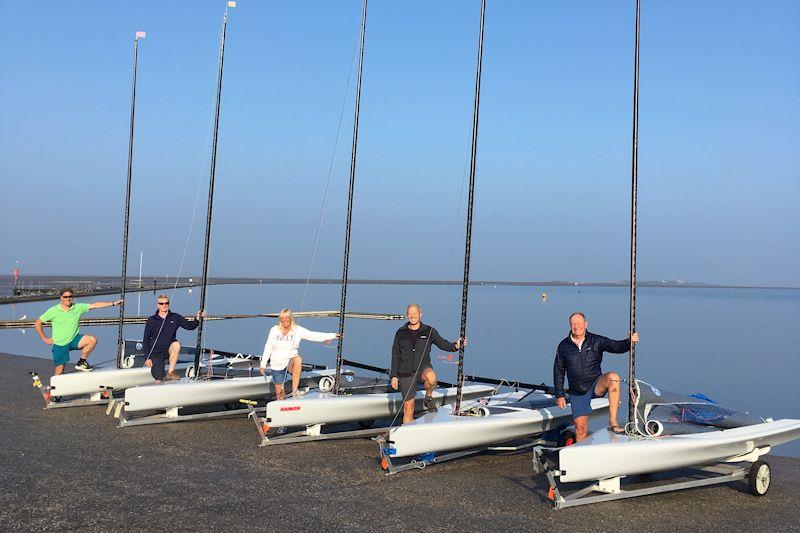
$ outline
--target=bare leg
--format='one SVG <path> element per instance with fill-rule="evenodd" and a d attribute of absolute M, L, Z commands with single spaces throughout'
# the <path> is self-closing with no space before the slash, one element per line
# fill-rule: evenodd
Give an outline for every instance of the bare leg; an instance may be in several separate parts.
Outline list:
<path fill-rule="evenodd" d="M 285 399 L 285 393 L 283 384 L 274 384 L 276 396 L 276 399 L 281 400 Z"/>
<path fill-rule="evenodd" d="M 613 428 L 619 426 L 617 417 L 620 401 L 620 376 L 615 372 L 609 372 L 601 376 L 595 388 L 595 395 L 601 397 L 608 393 L 609 399 L 609 427 Z"/>
<path fill-rule="evenodd" d="M 60 365 L 56 366 L 54 371 L 54 375 L 59 375 L 63 373 L 65 368 L 65 365 Z"/>
<path fill-rule="evenodd" d="M 298 354 L 291 359 L 288 366 L 290 372 L 292 376 L 292 388 L 293 394 L 298 395 L 298 390 L 300 377 L 302 372 L 302 357 Z"/>
<path fill-rule="evenodd" d="M 413 421 L 414 417 L 414 400 L 412 396 L 412 399 L 407 401 L 403 401 L 403 424 L 408 423 Z"/>
<path fill-rule="evenodd" d="M 587 438 L 588 432 L 588 416 L 581 416 L 574 419 L 574 422 L 576 434 L 576 440 L 579 442 Z"/>
<path fill-rule="evenodd" d="M 177 340 L 171 343 L 168 349 L 169 355 L 169 364 L 167 372 L 168 373 L 174 372 L 174 369 L 180 354 L 180 350 L 181 346 Z"/>
<path fill-rule="evenodd" d="M 424 385 L 426 391 L 426 395 L 428 398 L 432 397 L 433 392 L 437 385 L 437 376 L 432 368 L 427 368 L 422 372 L 421 379 Z"/>
<path fill-rule="evenodd" d="M 78 344 L 78 348 L 81 349 L 82 353 L 81 358 L 86 360 L 97 344 L 97 340 L 94 336 L 90 335 L 84 335 Z"/>

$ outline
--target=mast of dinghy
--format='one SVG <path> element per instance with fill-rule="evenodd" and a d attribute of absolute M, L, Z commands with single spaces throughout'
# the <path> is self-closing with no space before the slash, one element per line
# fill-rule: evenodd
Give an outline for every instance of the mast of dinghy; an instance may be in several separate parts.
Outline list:
<path fill-rule="evenodd" d="M 225 45 L 227 22 L 228 8 L 235 7 L 235 2 L 229 1 L 223 15 L 220 44 L 214 126 L 209 184 L 206 226 L 205 230 L 203 264 L 200 300 L 200 310 L 204 312 L 206 299 L 209 256 L 209 250 L 211 231 L 213 200 L 219 127 L 222 87 Z M 199 321 L 196 350 L 194 361 L 194 376 L 198 376 L 202 346 L 204 322 L 202 312 Z"/>
<path fill-rule="evenodd" d="M 345 239 L 339 318 L 336 368 L 333 392 L 338 395 L 340 388 L 340 380 L 343 361 L 343 341 L 347 292 L 349 263 L 349 256 L 353 200 L 356 169 L 360 105 L 361 94 L 367 8 L 367 0 L 363 0 L 360 36 L 358 71 L 356 94 L 350 168 Z"/>
<path fill-rule="evenodd" d="M 145 32 L 137 31 L 135 35 L 133 47 L 133 68 L 129 130 L 129 143 L 127 173 L 126 195 L 124 221 L 122 255 L 120 298 L 122 302 L 119 307 L 119 321 L 116 364 L 117 368 L 121 368 L 124 355 L 124 348 L 123 329 L 125 310 L 125 300 L 127 277 L 127 258 L 131 189 L 132 177 L 132 167 L 134 140 L 134 132 L 135 110 L 139 39 L 145 37 Z"/>
<path fill-rule="evenodd" d="M 637 197 L 638 175 L 638 107 L 639 85 L 639 56 L 640 34 L 640 0 L 636 0 L 635 42 L 634 79 L 633 114 L 632 155 L 631 208 L 630 273 L 629 330 L 631 337 L 636 330 L 636 265 L 637 243 Z M 628 421 L 631 425 L 635 423 L 635 345 L 631 339 L 629 361 L 629 398 Z"/>
<path fill-rule="evenodd" d="M 466 230 L 464 268 L 462 287 L 462 303 L 460 333 L 460 339 L 466 338 L 469 276 L 471 251 L 471 243 L 476 165 L 481 76 L 482 68 L 482 53 L 484 37 L 484 28 L 486 0 L 482 0 L 481 5 L 480 25 L 478 47 L 473 118 L 473 122 L 468 196 Z M 462 342 L 459 351 L 457 378 L 457 395 L 454 410 L 456 414 L 461 413 L 461 404 L 464 380 L 463 366 L 464 356 L 464 343 Z"/>

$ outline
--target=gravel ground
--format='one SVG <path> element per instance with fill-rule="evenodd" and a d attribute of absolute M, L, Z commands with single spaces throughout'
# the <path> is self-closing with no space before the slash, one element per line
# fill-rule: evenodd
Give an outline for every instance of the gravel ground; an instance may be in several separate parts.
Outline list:
<path fill-rule="evenodd" d="M 555 511 L 546 503 L 546 479 L 532 476 L 530 454 L 478 456 L 388 477 L 378 467 L 377 445 L 369 440 L 344 440 L 260 448 L 251 420 L 237 419 L 119 428 L 101 406 L 44 410 L 41 396 L 30 386 L 29 369 L 49 377 L 52 369 L 44 359 L 0 354 L 0 371 L 8 380 L 0 390 L 0 530 L 80 530 L 99 531 L 144 530 L 241 531 L 286 529 L 368 531 L 483 531 L 492 530 L 585 531 L 800 531 L 800 459 L 770 457 L 774 480 L 766 497 L 752 497 L 743 482 Z"/>

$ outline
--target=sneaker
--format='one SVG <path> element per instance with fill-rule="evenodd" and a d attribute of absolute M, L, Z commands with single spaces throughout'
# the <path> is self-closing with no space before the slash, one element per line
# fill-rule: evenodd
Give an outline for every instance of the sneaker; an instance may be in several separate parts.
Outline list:
<path fill-rule="evenodd" d="M 166 380 L 180 380 L 181 376 L 178 374 L 173 370 L 174 371 L 168 371 L 166 374 Z"/>
<path fill-rule="evenodd" d="M 81 358 L 79 362 L 75 365 L 75 369 L 80 371 L 89 372 L 87 371 L 91 371 L 95 368 L 93 366 L 89 364 L 87 360 L 83 358 Z"/>
<path fill-rule="evenodd" d="M 426 397 L 424 401 L 424 406 L 427 412 L 436 412 L 439 410 L 438 409 L 432 397 Z"/>

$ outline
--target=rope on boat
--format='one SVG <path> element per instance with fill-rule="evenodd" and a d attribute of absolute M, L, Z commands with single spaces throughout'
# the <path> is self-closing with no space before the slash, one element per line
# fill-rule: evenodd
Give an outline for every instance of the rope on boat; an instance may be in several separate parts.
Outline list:
<path fill-rule="evenodd" d="M 336 367 L 333 390 L 334 395 L 340 392 L 340 383 L 343 354 L 343 342 L 349 261 L 349 254 L 352 218 L 352 212 L 357 156 L 360 103 L 361 97 L 367 8 L 367 0 L 362 0 L 362 9 L 357 83 L 356 88 L 356 94 L 349 180 L 346 227 L 345 232 L 345 239 L 339 320 Z"/>
<path fill-rule="evenodd" d="M 460 336 L 462 340 L 460 345 L 459 352 L 457 378 L 457 393 L 454 413 L 460 413 L 462 400 L 464 376 L 463 370 L 464 352 L 464 339 L 466 338 L 468 295 L 471 245 L 473 212 L 477 148 L 480 95 L 482 64 L 482 56 L 484 37 L 484 28 L 486 4 L 486 0 L 482 0 L 481 7 L 475 88 L 470 168 L 467 211 L 464 268 L 462 291 L 462 302 Z"/>

